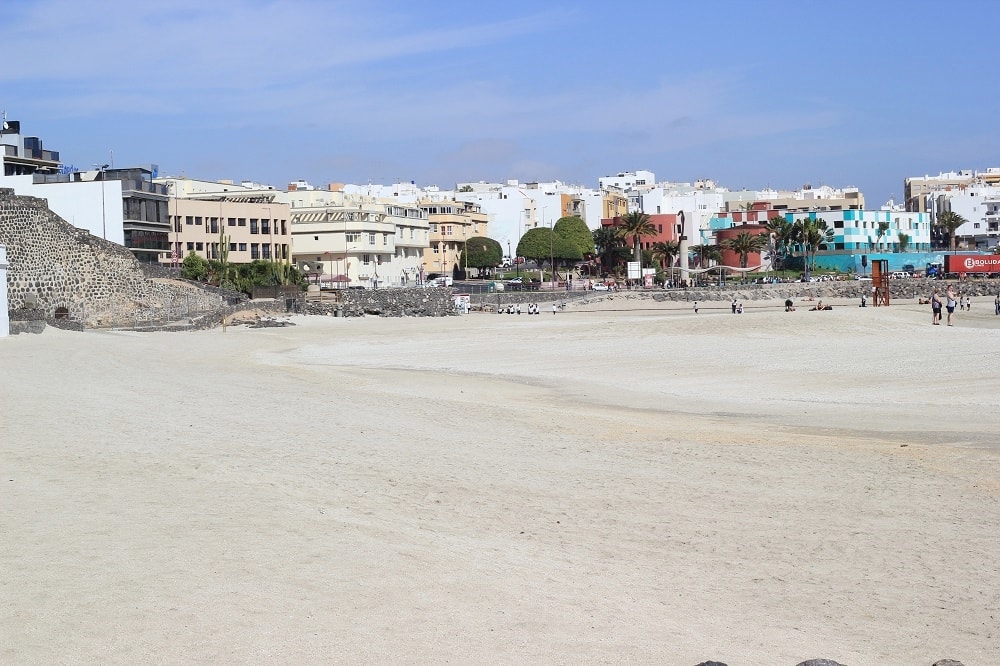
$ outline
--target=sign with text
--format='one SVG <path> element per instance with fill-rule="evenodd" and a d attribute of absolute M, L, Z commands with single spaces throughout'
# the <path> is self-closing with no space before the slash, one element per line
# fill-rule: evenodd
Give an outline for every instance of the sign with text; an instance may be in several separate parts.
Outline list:
<path fill-rule="evenodd" d="M 628 279 L 640 279 L 641 276 L 640 271 L 640 266 L 639 262 L 629 261 L 627 264 L 627 275 Z"/>
<path fill-rule="evenodd" d="M 945 272 L 962 274 L 967 273 L 1000 273 L 1000 255 L 982 255 L 961 254 L 957 255 L 945 255 Z"/>

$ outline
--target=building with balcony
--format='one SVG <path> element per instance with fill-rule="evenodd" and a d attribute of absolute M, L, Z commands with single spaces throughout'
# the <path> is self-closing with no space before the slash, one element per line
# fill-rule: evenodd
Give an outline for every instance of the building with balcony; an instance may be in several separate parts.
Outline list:
<path fill-rule="evenodd" d="M 359 286 L 369 288 L 413 285 L 419 280 L 424 251 L 429 245 L 429 225 L 427 214 L 416 205 L 345 194 L 340 185 L 333 185 L 326 189 L 300 187 L 284 193 L 278 191 L 276 199 L 290 205 L 293 259 L 314 283 L 331 287 Z"/>
<path fill-rule="evenodd" d="M 248 263 L 259 259 L 279 261 L 291 261 L 290 206 L 275 200 L 277 190 L 235 184 L 231 181 L 215 181 L 167 177 L 158 180 L 170 194 L 168 204 L 170 233 L 168 251 L 162 252 L 159 259 L 161 263 L 176 264 L 192 253 L 207 259 L 219 259 L 225 249 L 229 263 Z"/>
<path fill-rule="evenodd" d="M 446 276 L 452 276 L 458 272 L 464 273 L 468 267 L 461 265 L 462 254 L 469 238 L 480 236 L 488 237 L 489 217 L 477 203 L 462 201 L 426 201 L 418 204 L 421 210 L 426 213 L 429 224 L 429 247 L 424 250 L 422 263 L 425 275 L 431 273 L 439 273 Z"/>

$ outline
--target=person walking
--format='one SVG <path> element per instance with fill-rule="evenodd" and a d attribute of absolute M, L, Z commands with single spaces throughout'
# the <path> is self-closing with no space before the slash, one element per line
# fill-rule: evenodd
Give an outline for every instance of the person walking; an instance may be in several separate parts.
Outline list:
<path fill-rule="evenodd" d="M 552 311 L 553 315 L 555 315 L 557 311 L 557 304 L 555 303 L 553 303 L 552 307 Z"/>
<path fill-rule="evenodd" d="M 930 302 L 932 309 L 932 325 L 940 325 L 942 303 L 937 290 L 934 290 Z"/>
<path fill-rule="evenodd" d="M 971 312 L 971 297 L 967 295 L 965 297 L 965 309 L 967 312 Z"/>
<path fill-rule="evenodd" d="M 946 294 L 946 301 L 945 305 L 948 314 L 947 319 L 947 326 L 953 326 L 953 315 L 956 305 L 956 296 L 952 286 L 949 285 Z"/>
<path fill-rule="evenodd" d="M 693 307 L 695 315 L 696 313 L 697 315 L 699 309 L 698 302 L 696 301 L 694 301 Z"/>
<path fill-rule="evenodd" d="M 731 305 L 733 315 L 737 313 L 737 300 L 738 299 L 734 298 Z"/>
<path fill-rule="evenodd" d="M 995 300 L 995 315 L 1000 316 L 1000 292 L 998 292 L 998 293 Z"/>

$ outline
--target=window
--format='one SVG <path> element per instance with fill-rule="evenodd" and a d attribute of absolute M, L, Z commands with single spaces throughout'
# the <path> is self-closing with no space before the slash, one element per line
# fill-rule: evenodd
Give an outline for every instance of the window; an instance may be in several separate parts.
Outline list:
<path fill-rule="evenodd" d="M 368 236 L 368 244 L 374 246 L 376 243 L 376 234 L 374 233 L 369 233 Z"/>
<path fill-rule="evenodd" d="M 200 216 L 196 216 L 195 219 L 195 225 L 198 226 L 202 226 L 203 222 L 203 218 Z"/>
<path fill-rule="evenodd" d="M 439 253 L 439 244 L 436 243 L 432 245 L 433 251 L 435 254 Z"/>
<path fill-rule="evenodd" d="M 366 253 L 362 255 L 362 260 L 364 265 L 366 266 L 370 265 L 371 261 L 371 255 Z"/>
<path fill-rule="evenodd" d="M 237 221 L 237 225 L 241 227 L 245 227 L 246 225 L 246 218 L 238 218 Z"/>
<path fill-rule="evenodd" d="M 834 228 L 844 228 L 844 222 L 841 220 L 836 220 L 834 223 Z M 842 249 L 844 248 L 839 248 Z"/>
<path fill-rule="evenodd" d="M 270 219 L 261 219 L 261 234 L 270 234 Z"/>
<path fill-rule="evenodd" d="M 195 219 L 191 216 L 186 216 L 185 221 L 186 219 L 186 225 L 193 225 L 193 220 Z"/>
<path fill-rule="evenodd" d="M 189 251 L 193 251 L 194 249 L 194 243 L 192 242 L 187 242 L 186 245 L 186 249 Z"/>
<path fill-rule="evenodd" d="M 228 226 L 233 227 L 231 226 L 236 226 L 236 218 L 234 218 L 230 217 L 229 219 L 228 217 Z"/>
<path fill-rule="evenodd" d="M 345 241 L 348 243 L 357 243 L 360 239 L 360 232 L 349 232 L 345 234 Z"/>
<path fill-rule="evenodd" d="M 269 244 L 266 244 L 262 245 L 263 255 L 263 259 L 267 259 L 271 258 L 271 247 Z"/>
<path fill-rule="evenodd" d="M 258 222 L 258 218 L 250 218 L 250 234 L 259 234 Z"/>
<path fill-rule="evenodd" d="M 253 243 L 250 245 L 251 251 L 251 259 L 260 259 L 260 247 L 258 243 Z"/>
<path fill-rule="evenodd" d="M 198 251 L 202 251 L 203 249 L 203 243 L 201 242 L 196 242 L 195 245 L 195 249 Z"/>
<path fill-rule="evenodd" d="M 229 251 L 236 251 L 237 249 L 237 245 L 235 242 L 231 242 L 230 244 L 229 242 Z"/>
<path fill-rule="evenodd" d="M 248 251 L 247 250 L 247 244 L 245 243 L 238 243 L 239 251 L 244 252 Z"/>
<path fill-rule="evenodd" d="M 217 218 L 210 218 L 210 232 L 214 234 L 219 233 L 219 226 Z"/>

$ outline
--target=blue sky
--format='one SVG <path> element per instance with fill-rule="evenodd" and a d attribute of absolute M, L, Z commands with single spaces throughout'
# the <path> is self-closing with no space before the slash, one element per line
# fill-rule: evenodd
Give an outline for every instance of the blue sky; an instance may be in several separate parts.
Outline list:
<path fill-rule="evenodd" d="M 661 180 L 688 181 L 707 176 L 732 189 L 830 184 L 862 187 L 871 208 L 901 194 L 904 177 L 955 169 L 1000 166 L 996 112 L 1000 92 L 989 31 L 1000 16 L 1000 2 L 977 2 L 783 2 L 720 0 L 710 3 L 644 2 L 555 2 L 212 1 L 155 3 L 43 0 L 5 4 L 0 29 L 0 107 L 69 163 L 85 169 L 113 154 L 116 167 L 157 162 L 163 174 L 255 180 L 281 187 L 301 177 L 316 184 L 408 181 L 445 187 L 467 180 L 562 180 L 596 187 L 598 177 L 624 170 L 649 169 Z"/>

